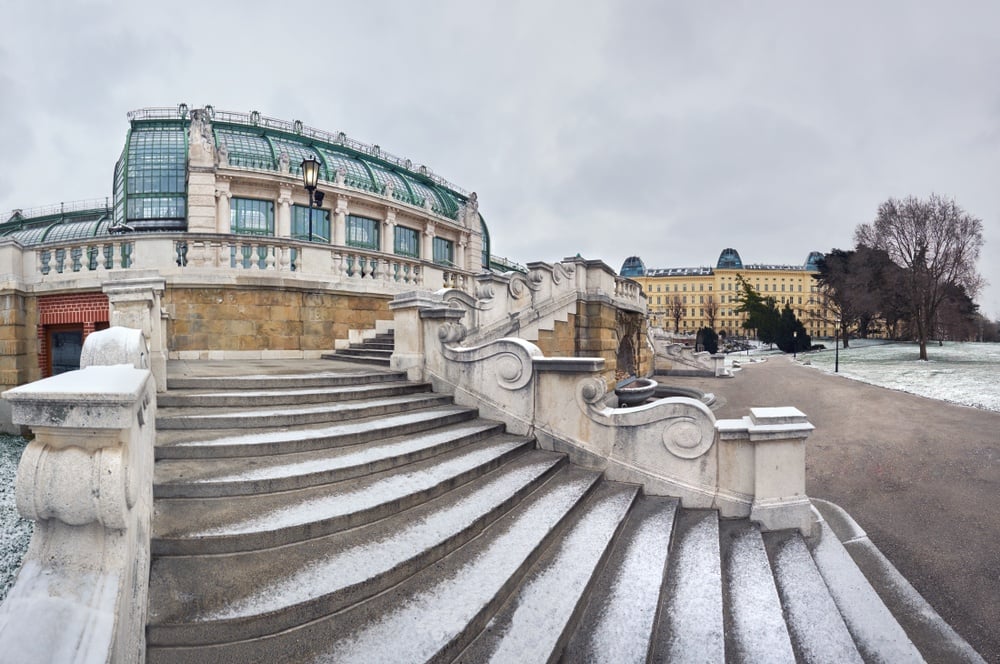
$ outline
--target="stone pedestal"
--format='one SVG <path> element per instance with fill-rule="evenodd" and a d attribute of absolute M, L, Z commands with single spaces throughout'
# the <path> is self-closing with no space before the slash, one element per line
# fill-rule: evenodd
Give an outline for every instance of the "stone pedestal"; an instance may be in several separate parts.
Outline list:
<path fill-rule="evenodd" d="M 109 298 L 111 325 L 137 329 L 142 331 L 149 343 L 149 367 L 153 374 L 158 392 L 166 391 L 166 363 L 167 357 L 166 324 L 161 307 L 161 299 L 165 289 L 165 280 L 159 277 L 112 280 L 103 286 L 103 291 Z"/>

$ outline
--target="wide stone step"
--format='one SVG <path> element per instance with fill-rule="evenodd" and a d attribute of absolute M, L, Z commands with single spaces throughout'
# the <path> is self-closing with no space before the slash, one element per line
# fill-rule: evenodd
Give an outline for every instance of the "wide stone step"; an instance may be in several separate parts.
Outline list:
<path fill-rule="evenodd" d="M 548 548 L 536 563 L 519 589 L 458 659 L 470 662 L 498 661 L 503 662 L 549 661 L 561 652 L 587 599 L 587 592 L 601 567 L 638 493 L 638 486 L 605 482 L 594 492 L 585 509 L 568 528 L 564 536 Z"/>
<path fill-rule="evenodd" d="M 217 556 L 184 556 L 159 558 L 152 564 L 148 640 L 150 645 L 188 646 L 232 642 L 272 634 L 315 620 L 384 591 L 466 543 L 554 475 L 567 461 L 560 455 L 534 450 L 436 499 L 364 527 L 274 549 Z"/>
<path fill-rule="evenodd" d="M 290 454 L 236 458 L 182 459 L 163 459 L 155 464 L 154 497 L 215 497 L 278 492 L 337 482 L 386 470 L 429 458 L 441 453 L 504 432 L 504 425 L 495 421 L 478 420 L 414 434 L 405 434 L 376 443 Z"/>
<path fill-rule="evenodd" d="M 404 372 L 396 372 L 372 370 L 339 370 L 281 374 L 260 374 L 221 376 L 168 376 L 167 384 L 168 390 L 191 389 L 229 390 L 234 389 L 273 389 L 346 386 L 405 380 L 406 376 Z"/>
<path fill-rule="evenodd" d="M 366 349 L 392 351 L 394 350 L 394 340 L 366 340 L 359 344 L 351 344 L 348 349 Z"/>
<path fill-rule="evenodd" d="M 222 645 L 187 648 L 150 648 L 148 661 L 155 663 L 203 661 L 250 662 L 282 661 L 381 662 L 427 662 L 436 654 L 449 661 L 482 629 L 547 545 L 561 533 L 562 527 L 600 480 L 600 474 L 569 466 L 460 548 L 433 565 L 425 567 L 392 589 L 350 608 L 270 636 Z"/>
<path fill-rule="evenodd" d="M 194 555 L 243 551 L 272 547 L 321 536 L 376 520 L 426 501 L 489 471 L 531 448 L 533 439 L 503 434 L 408 466 L 340 483 L 278 493 L 218 498 L 166 498 L 155 501 L 152 552 L 158 555 Z"/>
<path fill-rule="evenodd" d="M 814 560 L 863 658 L 867 661 L 892 662 L 921 662 L 923 657 L 847 552 L 825 521 L 819 521 L 820 535 L 810 543 Z"/>
<path fill-rule="evenodd" d="M 787 626 L 797 660 L 808 664 L 824 662 L 841 662 L 859 664 L 863 661 L 837 607 L 802 537 L 795 532 L 767 533 L 764 538 L 771 562 L 776 586 L 783 605 Z"/>
<path fill-rule="evenodd" d="M 350 420 L 342 423 L 312 425 L 307 427 L 266 429 L 262 428 L 249 432 L 243 429 L 205 432 L 198 430 L 178 430 L 159 432 L 157 436 L 156 459 L 203 459 L 227 457 L 254 457 L 260 455 L 279 455 L 353 445 L 400 435 L 415 433 L 477 418 L 477 409 L 448 405 Z"/>
<path fill-rule="evenodd" d="M 651 648 L 656 618 L 666 575 L 673 525 L 678 506 L 678 499 L 646 496 L 637 501 L 619 537 L 612 554 L 593 587 L 590 601 L 563 654 L 562 662 L 595 662 L 646 663 Z"/>
<path fill-rule="evenodd" d="M 158 410 L 156 422 L 158 430 L 186 429 L 213 429 L 279 427 L 294 426 L 337 421 L 403 412 L 423 408 L 446 405 L 454 402 L 450 397 L 431 393 L 424 394 L 404 395 L 332 404 L 259 408 L 249 411 L 234 409 L 202 409 L 188 408 L 178 409 L 166 408 Z"/>
<path fill-rule="evenodd" d="M 724 596 L 726 600 L 726 661 L 738 664 L 753 664 L 764 661 L 775 664 L 795 664 L 796 661 L 766 550 L 759 528 L 746 519 L 720 523 L 720 536 L 724 569 Z"/>
<path fill-rule="evenodd" d="M 675 524 L 674 548 L 668 568 L 666 589 L 654 646 L 654 661 L 720 663 L 725 662 L 725 646 L 718 514 L 714 511 L 702 510 L 685 510 L 679 514 Z"/>
<path fill-rule="evenodd" d="M 197 408 L 220 407 L 239 407 L 246 408 L 296 404 L 306 404 L 329 403 L 428 392 L 432 389 L 429 384 L 403 381 L 395 381 L 353 386 L 312 387 L 289 389 L 248 389 L 215 391 L 203 390 L 173 390 L 158 396 L 157 402 L 158 408 L 173 408 L 188 407 Z"/>
<path fill-rule="evenodd" d="M 391 351 L 365 351 L 346 349 L 343 349 L 321 355 L 323 359 L 381 366 L 390 366 Z"/>

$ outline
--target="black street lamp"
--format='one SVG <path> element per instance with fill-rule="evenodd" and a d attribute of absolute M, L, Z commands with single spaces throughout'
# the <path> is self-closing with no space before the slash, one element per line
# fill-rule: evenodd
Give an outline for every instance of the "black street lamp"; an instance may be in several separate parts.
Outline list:
<path fill-rule="evenodd" d="M 840 320 L 838 317 L 835 321 L 835 373 L 839 372 L 839 336 Z"/>
<path fill-rule="evenodd" d="M 796 329 L 793 334 L 793 360 L 795 360 L 797 356 L 797 344 L 799 332 Z"/>
<path fill-rule="evenodd" d="M 304 186 L 309 194 L 309 241 L 313 242 L 313 206 L 317 198 L 316 193 L 316 189 L 318 182 L 320 163 L 315 157 L 311 156 L 304 159 L 301 164 L 302 175 Z"/>

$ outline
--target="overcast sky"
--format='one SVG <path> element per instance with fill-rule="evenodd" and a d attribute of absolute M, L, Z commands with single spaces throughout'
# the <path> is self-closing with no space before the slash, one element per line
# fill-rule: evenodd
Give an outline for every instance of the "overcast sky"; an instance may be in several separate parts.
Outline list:
<path fill-rule="evenodd" d="M 736 247 L 746 263 L 802 264 L 809 252 L 852 247 L 854 227 L 870 220 L 887 197 L 947 195 L 984 222 L 986 238 L 979 269 L 990 284 L 978 298 L 985 314 L 1000 317 L 1000 2 L 723 2 L 506 0 L 502 2 L 448 1 L 149 3 L 136 1 L 4 0 L 0 6 L 0 211 L 111 195 L 113 167 L 124 143 L 129 109 L 180 103 L 262 114 L 348 135 L 422 164 L 467 190 L 476 191 L 492 233 L 494 253 L 519 261 L 554 261 L 577 254 L 603 260 L 617 270 L 628 255 L 640 255 L 648 268 L 714 265 L 723 247 Z"/>

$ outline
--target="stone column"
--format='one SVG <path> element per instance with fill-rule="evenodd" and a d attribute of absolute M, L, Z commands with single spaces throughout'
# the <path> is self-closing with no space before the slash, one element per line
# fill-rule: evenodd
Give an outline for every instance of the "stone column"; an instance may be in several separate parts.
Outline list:
<path fill-rule="evenodd" d="M 467 264 L 468 234 L 462 233 L 458 241 L 457 245 L 455 258 L 456 268 L 460 270 L 465 270 Z"/>
<path fill-rule="evenodd" d="M 287 186 L 280 186 L 279 193 L 277 201 L 278 205 L 276 219 L 275 237 L 280 237 L 287 238 L 291 236 L 291 207 L 292 201 L 291 192 L 291 188 Z"/>
<path fill-rule="evenodd" d="M 434 253 L 433 250 L 433 240 L 436 234 L 436 228 L 434 222 L 427 222 L 423 234 L 423 245 L 421 254 L 424 259 L 429 262 L 433 262 Z"/>
<path fill-rule="evenodd" d="M 215 232 L 221 234 L 229 234 L 231 231 L 231 205 L 230 201 L 232 197 L 230 190 L 230 178 L 217 177 L 215 194 L 216 200 L 216 215 Z"/>
<path fill-rule="evenodd" d="M 160 277 L 114 280 L 105 283 L 102 290 L 108 296 L 110 308 L 110 325 L 137 329 L 143 332 L 150 345 L 149 354 L 150 369 L 154 375 L 157 391 L 162 392 L 166 390 L 166 363 L 168 351 L 166 339 L 166 323 L 161 307 L 161 298 L 165 288 L 165 280 Z"/>
<path fill-rule="evenodd" d="M 331 240 L 334 245 L 343 247 L 346 243 L 346 219 L 348 208 L 348 199 L 342 196 L 338 196 L 334 213 L 334 228 L 331 234 Z"/>
<path fill-rule="evenodd" d="M 382 225 L 381 242 L 381 252 L 391 255 L 394 251 L 394 232 L 396 225 L 396 211 L 391 208 L 386 212 L 386 217 Z"/>
<path fill-rule="evenodd" d="M 394 314 L 395 346 L 390 362 L 390 367 L 397 371 L 406 371 L 408 380 L 425 381 L 425 350 L 424 329 L 420 314 L 423 310 L 433 307 L 441 307 L 441 298 L 430 292 L 414 291 L 398 295 L 389 305 Z"/>

